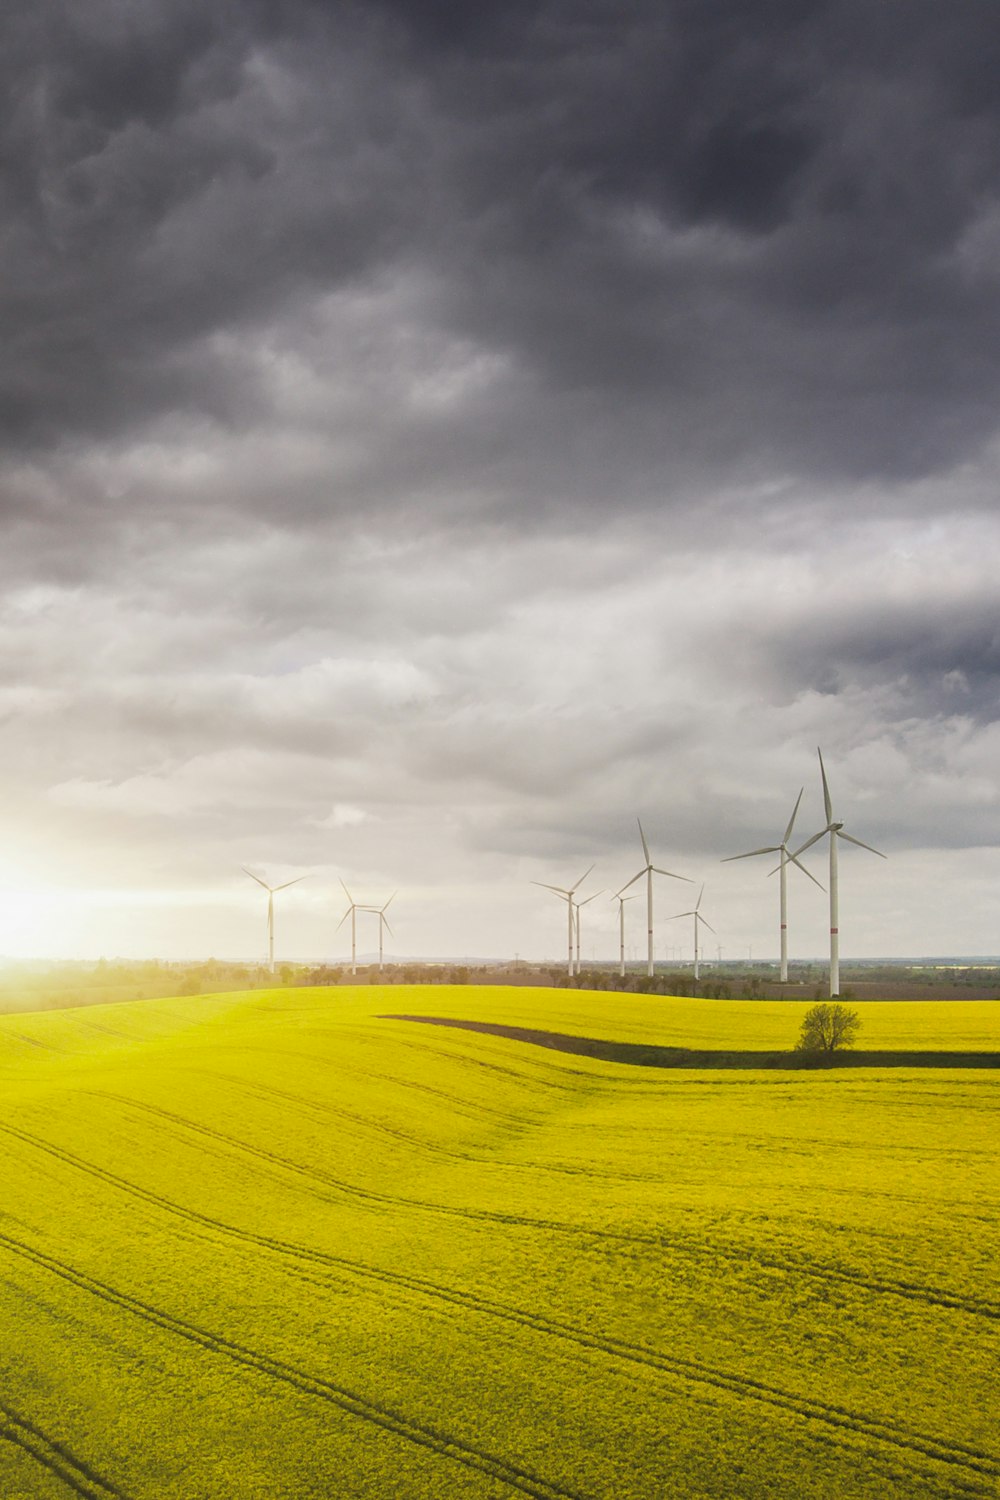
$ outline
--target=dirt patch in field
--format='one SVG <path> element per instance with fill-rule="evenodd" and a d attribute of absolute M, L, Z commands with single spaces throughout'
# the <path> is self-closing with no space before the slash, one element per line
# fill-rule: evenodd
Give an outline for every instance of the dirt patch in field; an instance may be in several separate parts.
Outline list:
<path fill-rule="evenodd" d="M 794 1051 L 698 1050 L 575 1036 L 496 1023 L 428 1016 L 394 1014 L 378 1017 L 488 1034 L 597 1060 L 657 1068 L 774 1070 L 805 1069 L 821 1067 L 938 1068 L 1000 1068 L 1000 1052 L 896 1051 L 845 1051 L 825 1056 Z"/>

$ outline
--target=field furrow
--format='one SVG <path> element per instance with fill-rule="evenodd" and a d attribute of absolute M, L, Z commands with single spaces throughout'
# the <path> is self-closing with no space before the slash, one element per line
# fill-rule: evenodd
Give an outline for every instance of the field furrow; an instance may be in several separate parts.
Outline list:
<path fill-rule="evenodd" d="M 1000 1457 L 983 1449 L 927 1434 L 882 1419 L 785 1390 L 747 1376 L 588 1329 L 540 1313 L 504 1304 L 467 1290 L 446 1286 L 425 1277 L 376 1267 L 349 1258 L 244 1229 L 179 1204 L 18 1128 L 3 1126 L 3 1132 L 155 1208 L 244 1245 L 394 1290 L 402 1290 L 509 1324 L 686 1382 L 706 1385 L 736 1397 L 780 1409 L 808 1422 L 819 1422 L 941 1463 L 962 1467 L 987 1478 L 1000 1478 Z"/>
<path fill-rule="evenodd" d="M 0 1439 L 15 1445 L 51 1476 L 85 1500 L 130 1500 L 125 1492 L 73 1453 L 64 1443 L 49 1436 L 34 1422 L 17 1412 L 5 1402 L 0 1401 Z"/>
<path fill-rule="evenodd" d="M 196 997 L 0 1019 L 0 1360 L 0 1500 L 263 1500 L 498 1500 L 511 1493 L 547 1500 L 774 1500 L 990 1500 L 1000 1494 L 994 1376 L 1000 1361 L 1000 1294 L 995 1249 L 1000 1229 L 1000 1077 L 970 1069 L 658 1071 L 526 1045 L 496 1028 L 744 1054 L 781 1049 L 788 1008 L 565 991 L 347 986 Z M 1000 1005 L 871 1007 L 872 1047 L 997 1051 Z M 428 1009 L 476 1019 L 475 1032 L 383 1018 Z"/>
<path fill-rule="evenodd" d="M 407 1418 L 404 1414 L 366 1398 L 330 1380 L 190 1322 L 117 1289 L 65 1262 L 0 1232 L 0 1246 L 88 1294 L 147 1323 L 271 1379 L 285 1383 L 301 1393 L 328 1402 L 351 1415 L 444 1458 L 450 1459 L 538 1500 L 587 1500 L 583 1495 L 510 1462 L 463 1439 Z"/>

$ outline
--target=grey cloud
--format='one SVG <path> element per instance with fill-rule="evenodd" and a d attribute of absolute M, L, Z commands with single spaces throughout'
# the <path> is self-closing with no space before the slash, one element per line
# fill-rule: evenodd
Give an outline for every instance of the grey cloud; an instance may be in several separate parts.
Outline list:
<path fill-rule="evenodd" d="M 995 589 L 976 597 L 893 601 L 872 600 L 845 613 L 833 606 L 799 622 L 793 637 L 772 641 L 770 654 L 774 672 L 790 683 L 832 695 L 862 684 L 893 683 L 900 701 L 901 712 L 921 717 L 958 714 L 985 725 L 1000 718 L 1000 640 Z"/>
<path fill-rule="evenodd" d="M 810 7 L 699 5 L 477 7 L 474 18 L 445 5 L 338 11 L 306 6 L 146 7 L 126 25 L 112 7 L 9 22 L 20 70 L 7 128 L 17 147 L 8 190 L 12 211 L 4 280 L 10 336 L 0 406 L 9 440 L 37 443 L 89 435 L 107 441 L 177 411 L 226 429 L 283 424 L 273 387 L 241 337 L 268 327 L 277 350 L 327 293 L 363 290 L 423 266 L 408 316 L 430 339 L 459 338 L 509 363 L 510 381 L 490 401 L 404 417 L 385 386 L 385 344 L 360 419 L 383 441 L 345 476 L 347 493 L 395 504 L 404 475 L 426 492 L 437 478 L 443 504 L 524 510 L 541 489 L 561 503 L 660 506 L 776 461 L 795 474 L 916 475 L 948 467 L 996 429 L 996 278 L 961 251 L 994 200 L 1000 133 L 986 78 L 992 31 L 982 6 L 906 6 L 906 22 L 846 1 Z M 302 351 L 350 377 L 365 365 L 364 335 L 347 344 Z"/>
<path fill-rule="evenodd" d="M 818 814 L 817 743 L 858 833 L 893 853 L 998 842 L 995 521 L 1000 130 L 992 5 L 729 3 L 308 4 L 46 4 L 5 13 L 3 310 L 9 335 L 0 354 L 2 577 L 0 693 L 8 842 L 57 851 L 68 867 L 164 886 L 271 859 L 467 891 L 602 864 L 598 882 L 635 873 L 638 813 L 666 867 L 701 878 L 724 855 L 776 838 L 803 783 L 805 831 Z"/>

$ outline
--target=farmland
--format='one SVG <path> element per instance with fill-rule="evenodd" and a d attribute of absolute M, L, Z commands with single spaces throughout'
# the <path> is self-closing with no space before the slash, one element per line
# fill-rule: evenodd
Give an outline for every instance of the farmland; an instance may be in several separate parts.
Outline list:
<path fill-rule="evenodd" d="M 657 1500 L 661 1497 L 989 1497 L 1000 1484 L 994 1377 L 1000 1362 L 998 1071 L 984 1068 L 867 1068 L 802 1072 L 634 1067 L 387 1014 L 472 1020 L 615 1041 L 711 1050 L 791 1048 L 804 1006 L 497 987 L 275 990 L 0 1017 L 0 1363 L 0 1494 L 4 1500 L 192 1500 L 350 1497 L 461 1500 Z M 1000 1050 L 1000 1005 L 958 1001 L 861 1005 L 865 1048 L 934 1053 Z"/>

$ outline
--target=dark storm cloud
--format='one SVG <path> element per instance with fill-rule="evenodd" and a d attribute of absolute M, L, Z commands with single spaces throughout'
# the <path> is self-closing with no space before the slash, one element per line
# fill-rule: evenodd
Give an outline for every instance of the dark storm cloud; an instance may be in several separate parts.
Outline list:
<path fill-rule="evenodd" d="M 798 621 L 794 636 L 770 640 L 767 650 L 775 675 L 796 686 L 831 695 L 871 684 L 892 684 L 911 715 L 959 715 L 985 725 L 1000 719 L 1000 627 L 994 590 L 967 599 L 939 598 L 900 602 L 870 600 L 852 604 L 849 611 L 827 606 Z"/>
<path fill-rule="evenodd" d="M 277 356 L 293 343 L 321 379 L 359 380 L 355 406 L 342 425 L 379 439 L 318 504 L 397 504 L 401 488 L 488 513 L 576 501 L 645 506 L 692 497 L 732 473 L 910 477 L 947 467 L 993 434 L 1000 383 L 997 305 L 998 31 L 990 4 L 523 4 L 507 6 L 175 4 L 61 6 L 53 1 L 6 14 L 3 312 L 7 333 L 0 365 L 0 422 L 11 447 L 122 440 L 174 413 L 231 431 L 280 426 L 269 360 L 248 347 L 263 337 Z M 450 339 L 502 363 L 490 401 L 463 398 L 417 415 L 403 413 L 388 374 L 409 357 L 433 371 Z M 372 294 L 394 284 L 405 289 L 401 305 L 376 303 L 359 326 L 316 321 L 319 298 Z M 282 500 L 287 514 L 315 512 L 318 488 L 310 477 Z M 393 350 L 389 336 L 399 316 L 428 342 L 423 352 Z"/>

